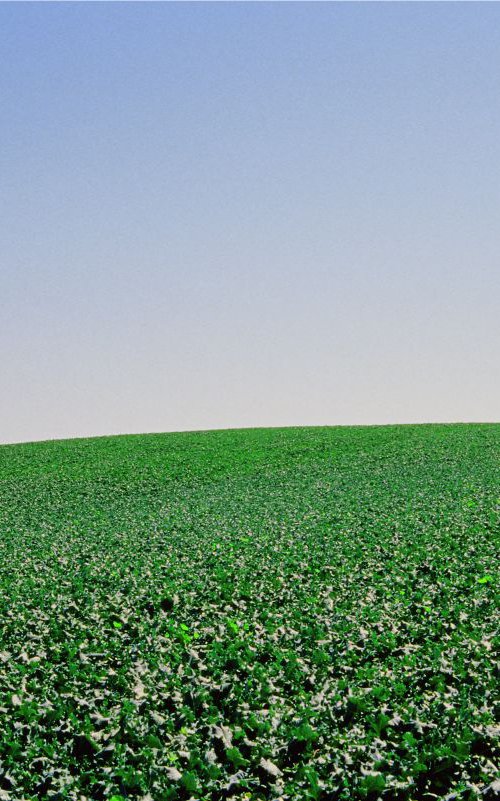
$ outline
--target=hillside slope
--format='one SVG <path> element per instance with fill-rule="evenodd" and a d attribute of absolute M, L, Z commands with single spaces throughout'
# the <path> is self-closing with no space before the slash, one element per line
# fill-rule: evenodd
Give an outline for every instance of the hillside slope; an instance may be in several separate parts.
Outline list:
<path fill-rule="evenodd" d="M 21 799 L 220 799 L 234 795 L 244 799 L 436 799 L 457 792 L 459 798 L 494 798 L 499 728 L 495 728 L 498 673 L 494 637 L 498 624 L 498 554 L 500 523 L 500 424 L 246 430 L 118 437 L 2 446 L 0 454 L 0 799 Z"/>

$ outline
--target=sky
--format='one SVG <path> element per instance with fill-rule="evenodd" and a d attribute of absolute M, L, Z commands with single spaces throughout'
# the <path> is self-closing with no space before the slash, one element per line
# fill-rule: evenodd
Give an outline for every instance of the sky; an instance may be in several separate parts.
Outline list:
<path fill-rule="evenodd" d="M 10 442 L 122 433 L 264 426 L 369 424 L 500 420 L 500 5 L 493 3 L 373 3 L 0 3 L 0 442 Z"/>

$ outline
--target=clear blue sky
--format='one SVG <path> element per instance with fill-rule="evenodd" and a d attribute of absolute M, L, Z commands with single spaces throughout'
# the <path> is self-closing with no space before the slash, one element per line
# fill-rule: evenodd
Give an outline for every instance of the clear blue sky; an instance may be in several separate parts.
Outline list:
<path fill-rule="evenodd" d="M 500 5 L 491 3 L 313 4 L 12 4 L 0 4 L 0 355 L 1 361 L 0 442 L 110 433 L 266 425 L 333 424 L 500 419 Z"/>

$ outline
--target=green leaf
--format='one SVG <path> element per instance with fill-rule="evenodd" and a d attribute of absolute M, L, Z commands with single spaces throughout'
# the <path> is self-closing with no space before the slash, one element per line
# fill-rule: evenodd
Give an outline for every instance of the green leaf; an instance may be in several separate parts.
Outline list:
<path fill-rule="evenodd" d="M 226 757 L 234 766 L 236 768 L 249 765 L 249 760 L 245 759 L 239 748 L 235 747 L 231 747 L 226 750 Z"/>
<path fill-rule="evenodd" d="M 198 780 L 196 774 L 193 772 L 185 772 L 182 777 L 181 781 L 187 792 L 192 795 L 198 792 Z"/>
<path fill-rule="evenodd" d="M 360 785 L 360 789 L 364 795 L 371 795 L 380 794 L 385 788 L 386 784 L 384 776 L 381 774 L 370 774 L 364 777 Z"/>

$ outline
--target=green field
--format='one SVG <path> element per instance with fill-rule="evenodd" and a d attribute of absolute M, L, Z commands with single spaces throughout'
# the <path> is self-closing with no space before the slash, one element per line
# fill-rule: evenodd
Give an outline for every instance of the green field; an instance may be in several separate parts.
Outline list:
<path fill-rule="evenodd" d="M 500 424 L 333 428 L 292 428 L 129 436 L 4 446 L 0 447 L 0 800 L 63 799 L 166 801 L 172 799 L 360 799 L 488 799 L 500 796 L 498 781 L 498 551 L 500 527 Z"/>

